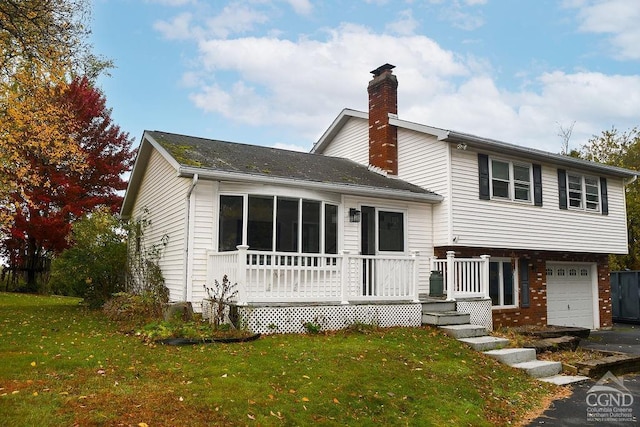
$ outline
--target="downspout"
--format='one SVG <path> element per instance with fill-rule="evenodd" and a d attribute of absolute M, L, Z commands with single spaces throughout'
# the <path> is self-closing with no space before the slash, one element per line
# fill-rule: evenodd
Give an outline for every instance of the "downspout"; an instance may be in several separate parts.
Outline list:
<path fill-rule="evenodd" d="M 188 301 L 188 292 L 191 282 L 190 278 L 192 267 L 192 260 L 190 257 L 190 248 L 191 244 L 190 240 L 192 233 L 192 225 L 193 221 L 191 219 L 191 196 L 198 182 L 199 177 L 197 173 L 193 175 L 192 182 L 186 196 L 186 219 L 185 253 L 185 278 L 183 293 L 183 301 Z"/>

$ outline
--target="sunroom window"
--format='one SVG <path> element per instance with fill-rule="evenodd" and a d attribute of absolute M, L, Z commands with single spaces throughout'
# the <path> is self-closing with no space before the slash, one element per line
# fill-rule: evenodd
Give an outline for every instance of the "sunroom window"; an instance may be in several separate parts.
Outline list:
<path fill-rule="evenodd" d="M 253 250 L 285 252 L 320 253 L 324 248 L 324 253 L 337 254 L 337 241 L 338 231 L 337 206 L 319 201 L 294 198 L 257 195 L 240 196 L 232 195 L 220 195 L 219 238 L 218 245 L 220 251 L 231 251 L 244 242 Z M 244 222 L 244 214 L 246 202 L 246 226 Z"/>

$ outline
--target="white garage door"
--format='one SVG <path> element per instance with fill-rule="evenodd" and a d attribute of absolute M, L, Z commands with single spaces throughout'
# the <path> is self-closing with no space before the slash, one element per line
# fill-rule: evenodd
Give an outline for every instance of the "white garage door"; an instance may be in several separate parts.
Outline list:
<path fill-rule="evenodd" d="M 584 327 L 594 330 L 593 299 L 593 291 L 592 264 L 547 263 L 547 323 L 551 325 Z"/>

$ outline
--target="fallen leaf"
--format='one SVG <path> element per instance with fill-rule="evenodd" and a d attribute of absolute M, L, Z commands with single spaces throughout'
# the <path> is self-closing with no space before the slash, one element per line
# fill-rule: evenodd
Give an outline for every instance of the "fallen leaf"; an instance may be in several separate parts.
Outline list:
<path fill-rule="evenodd" d="M 338 399 L 337 398 L 333 398 L 333 402 L 336 404 L 339 404 L 340 403 Z"/>
<path fill-rule="evenodd" d="M 33 361 L 32 363 L 31 361 L 31 366 L 34 367 L 37 365 L 35 361 Z"/>
<path fill-rule="evenodd" d="M 255 420 L 255 416 L 251 414 L 247 414 L 248 418 L 252 420 Z"/>
<path fill-rule="evenodd" d="M 143 422 L 142 422 L 138 424 L 138 427 L 148 427 L 148 424 Z"/>
<path fill-rule="evenodd" d="M 307 397 L 303 397 L 301 400 L 304 402 L 309 402 L 309 399 Z"/>
<path fill-rule="evenodd" d="M 37 392 L 33 392 L 33 396 L 38 396 L 38 392 L 36 391 Z"/>
<path fill-rule="evenodd" d="M 291 389 L 290 388 L 289 393 L 294 394 L 297 392 L 295 391 L 297 390 Z"/>

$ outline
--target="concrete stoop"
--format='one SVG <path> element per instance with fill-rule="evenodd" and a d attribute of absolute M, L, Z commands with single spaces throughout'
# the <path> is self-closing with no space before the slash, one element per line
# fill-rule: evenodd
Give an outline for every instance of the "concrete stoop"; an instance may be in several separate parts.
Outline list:
<path fill-rule="evenodd" d="M 465 324 L 469 324 L 470 320 L 470 315 L 465 313 L 461 313 L 456 311 L 438 311 L 434 312 L 423 312 L 422 317 L 422 324 L 427 324 L 437 326 L 454 325 Z"/>
<path fill-rule="evenodd" d="M 510 343 L 508 339 L 490 336 L 484 326 L 470 324 L 470 314 L 457 312 L 455 302 L 438 300 L 429 300 L 422 303 L 422 323 L 436 326 L 447 334 L 477 351 L 481 351 L 503 363 L 516 368 L 524 370 L 528 375 L 546 382 L 562 385 L 588 380 L 588 377 L 562 375 L 562 362 L 542 361 L 536 360 L 536 348 L 504 348 Z"/>
<path fill-rule="evenodd" d="M 524 371 L 530 376 L 543 381 L 561 385 L 566 385 L 590 379 L 584 376 L 576 376 L 562 375 L 562 362 L 544 361 L 536 360 L 536 350 L 532 348 L 503 348 L 510 343 L 508 339 L 490 336 L 485 328 L 478 325 L 462 324 L 438 326 L 445 333 L 468 345 L 476 351 L 481 351 L 502 363 Z"/>

